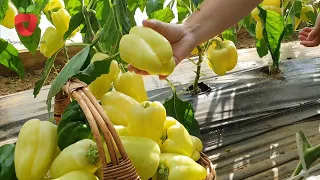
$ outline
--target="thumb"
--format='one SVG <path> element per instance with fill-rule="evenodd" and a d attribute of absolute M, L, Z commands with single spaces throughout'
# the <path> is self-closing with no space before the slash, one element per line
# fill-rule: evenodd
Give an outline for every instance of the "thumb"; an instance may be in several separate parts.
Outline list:
<path fill-rule="evenodd" d="M 156 31 L 161 34 L 164 34 L 166 31 L 169 25 L 168 23 L 165 23 L 158 20 L 152 19 L 150 20 L 143 20 L 142 22 L 143 26 L 148 27 Z"/>

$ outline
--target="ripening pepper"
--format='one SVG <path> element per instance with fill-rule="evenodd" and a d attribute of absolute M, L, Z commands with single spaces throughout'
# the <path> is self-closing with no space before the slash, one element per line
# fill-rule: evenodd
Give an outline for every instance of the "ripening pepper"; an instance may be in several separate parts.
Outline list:
<path fill-rule="evenodd" d="M 15 145 L 13 144 L 7 144 L 0 147 L 0 179 L 3 180 L 17 180 L 16 173 L 15 175 L 14 159 Z"/>
<path fill-rule="evenodd" d="M 173 57 L 173 53 L 171 45 L 167 39 L 157 32 L 150 28 L 141 26 L 136 26 L 131 28 L 130 32 L 122 37 L 120 41 L 119 47 L 120 57 L 126 62 L 139 69 L 147 72 L 152 75 L 162 75 L 166 76 L 171 74 L 176 66 L 175 61 Z"/>
<path fill-rule="evenodd" d="M 62 0 L 50 0 L 46 6 L 43 10 L 43 12 L 53 11 L 55 9 L 65 8 L 64 4 L 63 4 Z"/>
<path fill-rule="evenodd" d="M 221 76 L 226 74 L 226 72 L 231 70 L 236 66 L 238 58 L 238 54 L 235 45 L 232 41 L 228 40 L 223 40 L 225 41 L 220 40 L 217 38 L 215 38 L 213 43 L 209 46 L 208 51 L 208 57 L 209 61 L 208 63 L 210 67 L 217 75 Z"/>
<path fill-rule="evenodd" d="M 18 13 L 14 5 L 10 2 L 8 2 L 8 8 L 5 14 L 5 16 L 3 20 L 1 21 L 1 25 L 2 25 L 7 28 L 12 29 L 15 27 L 15 21 L 14 23 L 15 17 Z"/>
<path fill-rule="evenodd" d="M 91 173 L 86 171 L 82 171 L 81 170 L 77 171 L 73 171 L 66 174 L 58 178 L 54 179 L 51 180 L 99 180 L 98 178 Z"/>
<path fill-rule="evenodd" d="M 14 157 L 15 168 L 17 177 L 20 180 L 31 180 L 29 179 L 39 180 L 44 177 L 47 173 L 50 167 L 53 158 L 56 154 L 57 142 L 57 127 L 52 123 L 48 121 L 41 121 L 38 119 L 31 119 L 24 124 L 21 129 L 17 140 Z"/>
<path fill-rule="evenodd" d="M 40 51 L 45 57 L 49 58 L 61 48 L 64 46 L 65 42 L 63 39 L 63 37 L 56 29 L 52 27 L 48 27 L 44 33 L 41 39 L 40 47 Z"/>
<path fill-rule="evenodd" d="M 146 101 L 141 103 L 137 106 L 134 106 L 132 110 L 128 127 L 129 136 L 139 136 L 146 137 L 150 138 L 156 142 L 158 142 L 160 139 L 162 135 L 164 129 L 164 125 L 166 120 L 166 110 L 163 105 L 159 102 L 155 101 L 155 102 Z"/>
<path fill-rule="evenodd" d="M 300 17 L 303 22 L 305 22 L 310 21 L 309 17 L 307 17 L 306 13 L 310 11 L 313 12 L 314 10 L 314 9 L 312 5 L 307 5 L 303 6 L 301 10 L 301 14 Z"/>
<path fill-rule="evenodd" d="M 146 91 L 145 88 L 143 79 L 142 75 L 137 74 L 134 72 L 126 72 L 124 73 L 113 81 L 114 86 L 115 90 L 123 93 L 133 98 L 139 102 L 139 103 L 148 100 L 148 96 Z"/>
<path fill-rule="evenodd" d="M 60 9 L 57 11 L 52 13 L 51 16 L 53 22 L 55 27 L 58 32 L 59 33 L 63 36 L 68 29 L 69 28 L 69 24 L 71 17 L 67 10 L 65 9 Z"/>
<path fill-rule="evenodd" d="M 271 10 L 278 13 L 278 14 L 282 15 L 282 7 L 281 9 L 279 5 L 279 7 L 277 6 L 269 5 L 265 5 L 261 7 L 263 8 L 263 9 L 267 11 L 267 10 Z M 251 14 L 254 20 L 258 22 L 262 22 L 261 21 L 259 14 L 259 10 L 258 8 L 254 8 L 251 12 Z"/>
<path fill-rule="evenodd" d="M 109 91 L 112 83 L 115 78 L 117 78 L 118 74 L 120 71 L 118 64 L 119 63 L 115 60 L 112 60 L 110 65 L 109 72 L 108 74 L 103 74 L 88 85 L 90 90 L 97 100 L 101 100 L 102 96 Z M 91 62 L 92 63 L 96 61 L 101 61 L 109 57 L 108 55 L 100 53 L 97 53 L 92 57 Z"/>
<path fill-rule="evenodd" d="M 206 169 L 189 157 L 187 156 L 171 153 L 162 153 L 160 156 L 160 161 L 158 169 L 155 175 L 153 176 L 152 180 L 201 180 L 205 179 L 207 174 Z"/>
<path fill-rule="evenodd" d="M 192 140 L 190 135 L 183 125 L 173 118 L 168 116 L 166 119 L 163 134 L 161 138 L 162 142 L 162 148 L 164 152 L 171 153 L 175 153 L 191 157 L 193 152 L 193 145 Z"/>
<path fill-rule="evenodd" d="M 156 142 L 150 139 L 151 138 L 132 136 L 120 136 L 121 141 L 129 158 L 133 164 L 137 172 L 142 180 L 147 180 L 153 176 L 156 172 L 160 161 L 160 153 L 161 155 L 160 149 Z"/>
<path fill-rule="evenodd" d="M 98 155 L 98 151 L 96 145 L 96 144 L 93 140 L 89 139 L 84 139 L 72 144 L 63 150 L 61 152 L 55 159 L 52 164 L 50 168 L 50 174 L 53 179 L 58 178 L 70 172 L 74 171 L 78 171 L 78 170 L 90 172 L 92 175 L 99 167 L 100 169 L 101 165 Z"/>
<path fill-rule="evenodd" d="M 108 92 L 102 96 L 101 101 L 102 106 L 111 122 L 115 125 L 119 125 L 128 126 L 129 122 L 132 118 L 131 113 L 134 107 L 140 106 L 139 105 L 139 103 L 135 100 L 129 96 L 117 91 L 110 91 Z"/>
<path fill-rule="evenodd" d="M 281 0 L 265 0 L 262 2 L 262 6 L 266 6 L 267 5 L 279 7 L 281 6 Z"/>
<path fill-rule="evenodd" d="M 198 161 L 200 158 L 200 152 L 202 151 L 203 147 L 202 141 L 198 138 L 199 137 L 193 136 L 191 135 L 192 142 L 193 146 L 193 152 L 191 158 L 196 161 Z"/>
<path fill-rule="evenodd" d="M 258 21 L 257 20 L 255 31 L 257 40 L 258 38 L 259 40 L 263 38 L 263 31 L 262 22 Z"/>

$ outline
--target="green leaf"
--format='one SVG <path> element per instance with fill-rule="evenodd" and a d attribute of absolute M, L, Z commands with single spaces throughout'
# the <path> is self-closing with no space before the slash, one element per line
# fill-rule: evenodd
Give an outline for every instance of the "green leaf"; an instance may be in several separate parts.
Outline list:
<path fill-rule="evenodd" d="M 230 40 L 234 43 L 236 44 L 237 42 L 237 37 L 236 30 L 235 26 L 233 26 L 228 29 L 222 32 L 222 38 L 225 39 Z"/>
<path fill-rule="evenodd" d="M 306 15 L 306 16 L 310 21 L 313 27 L 314 25 L 315 27 L 317 16 L 317 14 L 315 12 L 311 11 L 307 11 L 305 15 Z"/>
<path fill-rule="evenodd" d="M 71 16 L 71 17 L 80 12 L 82 12 L 82 0 L 64 0 L 65 8 L 69 13 Z M 85 0 L 85 4 L 87 5 L 88 0 Z"/>
<path fill-rule="evenodd" d="M 267 55 L 268 53 L 268 47 L 263 37 L 262 39 L 258 40 L 256 44 L 256 46 L 257 52 L 260 58 L 261 58 Z"/>
<path fill-rule="evenodd" d="M 35 0 L 34 3 L 35 3 L 34 6 L 35 4 L 34 8 L 35 6 L 34 13 L 36 15 L 40 15 L 42 10 L 45 8 L 49 1 L 50 0 Z"/>
<path fill-rule="evenodd" d="M 0 38 L 0 64 L 1 64 L 11 70 L 12 70 L 18 74 L 20 79 L 23 79 L 24 77 L 24 66 L 22 62 L 20 60 L 18 56 L 18 50 L 12 45 L 6 41 Z"/>
<path fill-rule="evenodd" d="M 151 18 L 156 19 L 163 22 L 169 23 L 173 20 L 175 16 L 172 10 L 168 7 L 164 8 L 166 9 L 161 9 L 152 13 Z"/>
<path fill-rule="evenodd" d="M 259 6 L 258 5 L 259 11 L 259 15 L 262 20 L 263 28 L 263 35 L 267 45 L 272 57 L 274 67 L 279 68 L 281 42 L 283 38 L 286 31 L 284 24 L 284 20 L 282 16 L 275 12 L 270 10 L 266 11 Z"/>
<path fill-rule="evenodd" d="M 35 5 L 33 4 L 29 6 L 28 6 L 26 10 L 27 13 L 30 13 L 35 10 Z"/>
<path fill-rule="evenodd" d="M 27 7 L 31 5 L 32 4 L 33 4 L 32 0 L 11 0 L 11 1 L 15 6 L 16 7 L 18 8 L 23 7 L 21 8 L 27 9 Z"/>
<path fill-rule="evenodd" d="M 101 22 L 99 23 L 104 25 L 104 32 L 102 37 L 101 38 L 100 42 L 103 47 L 108 51 L 107 53 L 108 55 L 112 55 L 116 53 L 118 49 L 118 47 L 122 34 L 121 30 L 119 28 L 118 24 L 116 20 L 114 9 L 110 5 L 109 1 L 101 0 L 99 0 L 97 4 L 96 14 L 98 19 Z"/>
<path fill-rule="evenodd" d="M 0 24 L 4 18 L 6 14 L 6 12 L 8 9 L 8 0 L 2 0 L 4 1 L 0 1 Z"/>
<path fill-rule="evenodd" d="M 198 5 L 202 5 L 200 4 L 204 1 L 202 0 L 191 0 L 195 7 L 197 8 L 200 6 Z"/>
<path fill-rule="evenodd" d="M 52 83 L 51 87 L 48 94 L 47 99 L 48 111 L 50 111 L 51 107 L 51 99 L 58 93 L 68 80 L 70 78 L 78 73 L 82 66 L 85 62 L 89 53 L 91 47 L 89 46 L 87 46 L 70 59 L 70 60 L 64 67 L 59 74 Z"/>
<path fill-rule="evenodd" d="M 132 11 L 132 12 L 136 10 L 139 4 L 139 0 L 127 0 L 127 5 L 129 10 Z"/>
<path fill-rule="evenodd" d="M 14 158 L 15 146 L 14 144 L 7 144 L 0 147 L 0 179 L 5 180 L 17 180 L 17 178 L 15 172 Z"/>
<path fill-rule="evenodd" d="M 25 13 L 26 11 L 24 8 L 20 7 L 18 8 L 20 9 L 18 9 L 20 13 Z"/>
<path fill-rule="evenodd" d="M 69 25 L 69 27 L 68 31 L 64 34 L 64 38 L 65 40 L 71 35 L 73 31 L 79 27 L 80 25 L 84 23 L 84 19 L 85 20 L 82 12 L 80 12 L 71 17 Z"/>
<path fill-rule="evenodd" d="M 249 15 L 245 16 L 240 22 L 242 25 L 252 37 L 255 37 L 255 25 L 252 20 L 250 13 Z"/>
<path fill-rule="evenodd" d="M 196 136 L 200 138 L 200 127 L 197 121 L 194 116 L 194 112 L 192 104 L 191 104 L 187 101 L 182 101 L 182 100 L 178 98 L 178 97 L 175 91 L 171 99 L 167 99 L 163 104 L 166 110 L 167 114 L 167 116 L 170 116 L 174 118 L 180 122 L 188 131 L 190 135 Z"/>
<path fill-rule="evenodd" d="M 189 14 L 190 16 L 190 12 L 189 9 L 191 9 L 190 6 L 190 1 L 188 0 L 178 0 L 177 3 L 176 7 L 177 5 L 178 18 L 178 22 L 180 23 L 185 19 L 186 19 Z"/>
<path fill-rule="evenodd" d="M 36 97 L 40 91 L 44 84 L 46 80 L 49 75 L 54 64 L 55 59 L 58 53 L 59 52 L 55 53 L 52 57 L 51 55 L 51 58 L 47 59 L 45 65 L 44 70 L 39 80 L 35 83 L 35 87 L 33 93 L 35 99 Z"/>
<path fill-rule="evenodd" d="M 150 16 L 151 18 L 151 14 L 156 11 L 162 9 L 164 4 L 164 0 L 147 0 L 146 8 L 146 12 L 149 18 Z"/>
<path fill-rule="evenodd" d="M 114 0 L 115 9 L 117 20 L 118 21 L 120 26 L 122 30 L 122 34 L 128 34 L 131 28 L 131 26 L 128 11 L 126 0 Z"/>
<path fill-rule="evenodd" d="M 100 61 L 96 61 L 94 62 L 89 64 L 89 66 L 87 66 L 87 68 L 82 71 L 79 72 L 76 76 L 77 78 L 86 83 L 89 84 L 95 80 L 95 79 L 99 77 L 103 74 L 108 74 L 109 72 L 111 61 L 111 59 L 108 59 Z"/>
<path fill-rule="evenodd" d="M 32 35 L 28 36 L 22 36 L 18 34 L 18 35 L 20 39 L 20 40 L 25 47 L 34 55 L 34 54 L 36 51 L 38 47 L 41 37 L 41 30 L 38 26 L 33 33 Z"/>

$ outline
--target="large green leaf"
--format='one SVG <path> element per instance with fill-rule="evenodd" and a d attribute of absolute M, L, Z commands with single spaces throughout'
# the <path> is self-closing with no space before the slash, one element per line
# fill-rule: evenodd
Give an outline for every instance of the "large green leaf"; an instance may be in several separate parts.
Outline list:
<path fill-rule="evenodd" d="M 17 180 L 17 178 L 15 172 L 14 158 L 15 146 L 14 144 L 7 144 L 0 147 L 0 179 L 3 180 Z"/>
<path fill-rule="evenodd" d="M 122 35 L 122 33 L 117 22 L 114 10 L 111 5 L 109 1 L 102 0 L 98 0 L 96 12 L 97 12 L 97 17 L 100 22 L 100 24 L 104 25 L 104 32 L 100 42 L 104 48 L 108 51 L 107 54 L 112 55 L 116 53 L 118 49 L 120 40 Z"/>
<path fill-rule="evenodd" d="M 191 0 L 195 7 L 198 8 L 204 0 Z"/>
<path fill-rule="evenodd" d="M 5 16 L 6 12 L 8 9 L 8 0 L 4 0 L 0 1 L 0 23 L 1 23 Z"/>
<path fill-rule="evenodd" d="M 146 7 L 146 12 L 149 18 L 150 16 L 151 18 L 151 14 L 156 11 L 162 9 L 163 9 L 164 1 L 165 0 L 147 0 Z"/>
<path fill-rule="evenodd" d="M 246 16 L 240 21 L 240 25 L 242 25 L 252 37 L 255 37 L 255 25 L 252 20 L 251 16 L 250 14 Z"/>
<path fill-rule="evenodd" d="M 48 111 L 50 111 L 51 107 L 51 99 L 58 93 L 68 80 L 68 79 L 77 74 L 85 62 L 89 53 L 91 47 L 89 46 L 87 46 L 74 56 L 70 59 L 70 60 L 64 67 L 59 74 L 52 83 L 51 87 L 48 94 L 47 99 Z"/>
<path fill-rule="evenodd" d="M 50 0 L 34 0 L 35 8 L 33 11 L 33 14 L 38 15 L 40 15 L 41 11 L 45 8 L 49 1 Z"/>
<path fill-rule="evenodd" d="M 188 0 L 178 0 L 177 3 L 176 7 L 177 5 L 178 18 L 178 22 L 181 23 L 189 14 L 190 16 L 190 12 L 189 10 L 191 9 L 190 5 L 190 1 Z"/>
<path fill-rule="evenodd" d="M 314 25 L 315 27 L 317 16 L 317 14 L 315 12 L 311 11 L 307 11 L 305 15 L 306 15 L 306 16 L 310 21 L 313 27 Z"/>
<path fill-rule="evenodd" d="M 225 39 L 233 41 L 236 45 L 237 41 L 237 37 L 236 30 L 235 26 L 233 26 L 231 27 L 226 30 L 222 32 L 222 38 Z"/>
<path fill-rule="evenodd" d="M 259 15 L 262 20 L 263 28 L 263 35 L 267 45 L 272 57 L 273 62 L 273 66 L 277 68 L 279 67 L 280 56 L 280 52 L 281 42 L 283 38 L 286 31 L 285 29 L 283 16 L 282 16 L 275 12 L 270 10 L 266 11 L 260 7 L 258 7 L 259 9 Z"/>
<path fill-rule="evenodd" d="M 12 70 L 18 74 L 20 79 L 23 79 L 24 77 L 24 66 L 20 60 L 18 56 L 18 50 L 12 45 L 6 41 L 0 38 L 0 64 Z"/>
<path fill-rule="evenodd" d="M 167 100 L 163 104 L 166 110 L 167 116 L 170 116 L 174 118 L 184 125 L 184 126 L 188 131 L 190 135 L 196 136 L 200 138 L 200 127 L 197 121 L 194 116 L 194 112 L 192 104 L 191 104 L 187 101 L 183 101 L 179 99 L 176 93 L 177 92 L 174 92 L 172 98 Z"/>
<path fill-rule="evenodd" d="M 32 4 L 33 4 L 32 0 L 11 0 L 11 1 L 15 6 L 17 9 L 21 7 L 25 9 L 27 9 L 28 6 Z"/>
<path fill-rule="evenodd" d="M 47 60 L 45 64 L 44 71 L 43 71 L 41 76 L 39 80 L 35 83 L 35 87 L 33 92 L 34 98 L 37 96 L 44 84 L 46 80 L 49 75 L 54 64 L 55 59 L 58 53 L 58 52 L 56 53 L 48 59 Z"/>
<path fill-rule="evenodd" d="M 95 79 L 99 77 L 103 74 L 108 74 L 109 72 L 111 61 L 111 59 L 108 59 L 100 61 L 96 61 L 94 62 L 89 64 L 89 66 L 87 66 L 87 68 L 82 71 L 79 72 L 76 76 L 77 78 L 86 83 L 89 84 L 95 80 Z"/>
<path fill-rule="evenodd" d="M 268 53 L 268 47 L 263 37 L 262 39 L 258 40 L 256 44 L 257 51 L 260 58 L 261 58 L 267 55 Z"/>
<path fill-rule="evenodd" d="M 80 12 L 71 17 L 69 25 L 69 28 L 67 32 L 65 32 L 64 37 L 65 41 L 72 33 L 72 32 L 82 24 L 84 23 L 84 17 L 82 12 Z"/>
<path fill-rule="evenodd" d="M 169 23 L 173 20 L 175 16 L 172 10 L 168 7 L 164 8 L 166 9 L 161 9 L 152 13 L 151 18 L 156 19 L 163 22 Z"/>
<path fill-rule="evenodd" d="M 121 28 L 123 34 L 128 34 L 131 28 L 131 27 L 128 10 L 126 0 L 114 0 L 115 9 L 117 20 L 118 21 Z"/>
<path fill-rule="evenodd" d="M 18 34 L 18 35 L 20 39 L 20 40 L 25 47 L 33 54 L 35 53 L 39 45 L 39 44 L 41 37 L 41 30 L 38 26 L 33 33 L 32 35 L 28 36 L 22 36 Z"/>
<path fill-rule="evenodd" d="M 64 0 L 65 7 L 67 11 L 68 11 L 71 16 L 73 16 L 78 13 L 82 11 L 82 1 L 84 0 Z M 87 0 L 84 1 L 86 6 L 88 4 L 88 0 Z"/>

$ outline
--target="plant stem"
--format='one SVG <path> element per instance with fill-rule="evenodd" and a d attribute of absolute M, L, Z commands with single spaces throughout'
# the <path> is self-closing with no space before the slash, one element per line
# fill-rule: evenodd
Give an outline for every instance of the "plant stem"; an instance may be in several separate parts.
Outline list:
<path fill-rule="evenodd" d="M 202 51 L 200 46 L 197 46 L 199 58 L 197 65 L 196 77 L 195 78 L 193 86 L 193 94 L 197 94 L 198 92 L 198 83 L 200 78 L 201 72 L 201 64 L 203 61 Z"/>
<path fill-rule="evenodd" d="M 65 64 L 69 62 L 69 59 L 68 50 L 66 46 L 64 48 L 64 54 L 66 58 Z"/>
<path fill-rule="evenodd" d="M 125 68 L 124 68 L 122 63 L 119 63 L 119 67 L 122 73 L 125 73 L 126 72 Z"/>
<path fill-rule="evenodd" d="M 176 90 L 173 84 L 172 84 L 167 78 L 165 79 L 170 86 L 175 93 L 176 91 Z"/>

